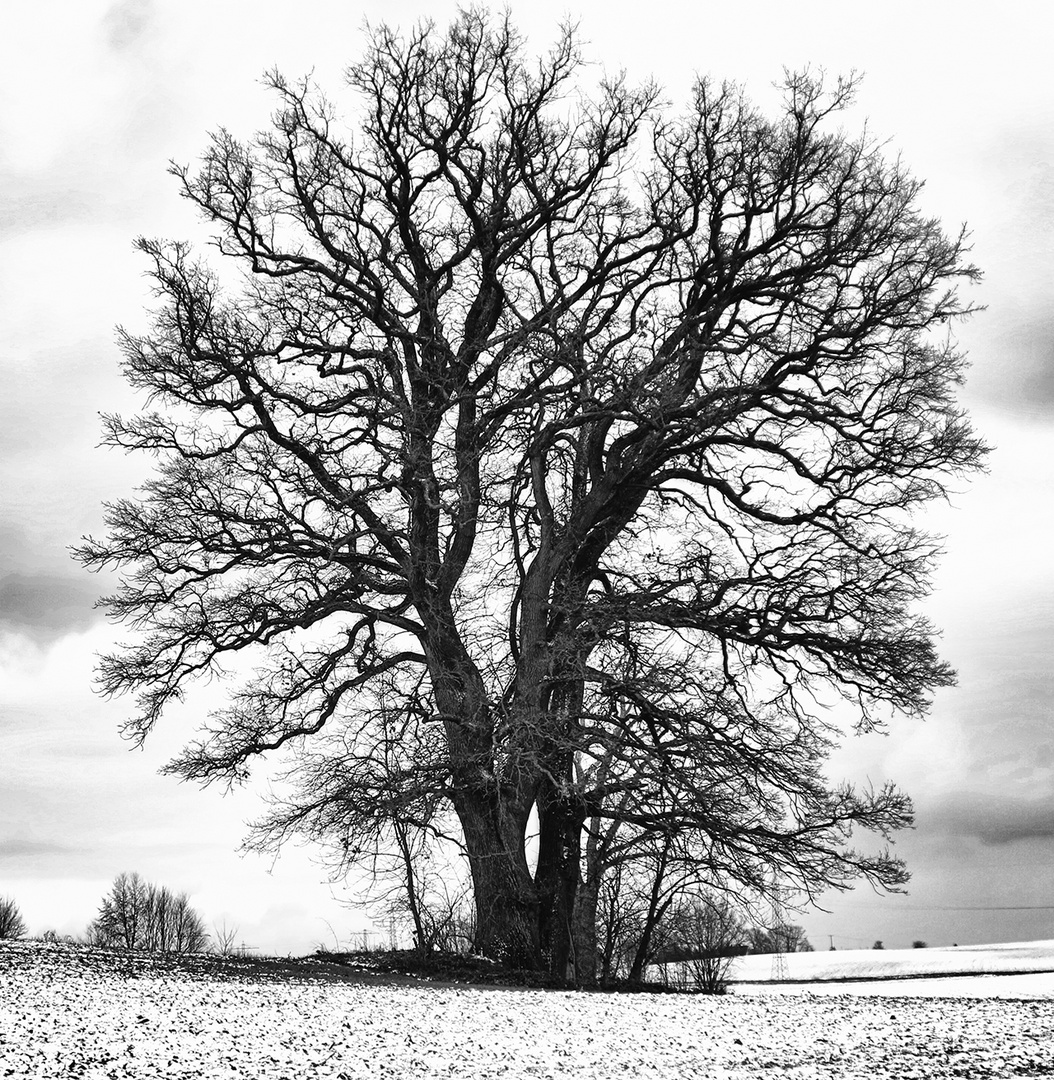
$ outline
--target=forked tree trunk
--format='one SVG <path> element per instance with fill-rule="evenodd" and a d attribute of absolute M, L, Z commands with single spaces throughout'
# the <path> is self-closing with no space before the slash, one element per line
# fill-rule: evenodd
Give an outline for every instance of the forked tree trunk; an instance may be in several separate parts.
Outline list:
<path fill-rule="evenodd" d="M 452 614 L 448 611 L 427 647 L 436 702 L 447 718 L 445 727 L 455 787 L 451 800 L 461 825 L 472 881 L 476 918 L 474 949 L 477 953 L 521 968 L 536 969 L 541 965 L 538 894 L 526 859 L 525 836 L 533 795 L 525 782 L 522 790 L 500 784 L 494 777 L 493 743 L 487 718 L 489 706 L 485 685 L 454 627 Z"/>
<path fill-rule="evenodd" d="M 533 970 L 541 967 L 541 946 L 539 932 L 539 898 L 526 858 L 524 842 L 526 814 L 499 815 L 494 801 L 460 795 L 457 801 L 457 810 L 462 826 L 472 879 L 476 916 L 474 949 L 478 953 L 515 966 Z"/>

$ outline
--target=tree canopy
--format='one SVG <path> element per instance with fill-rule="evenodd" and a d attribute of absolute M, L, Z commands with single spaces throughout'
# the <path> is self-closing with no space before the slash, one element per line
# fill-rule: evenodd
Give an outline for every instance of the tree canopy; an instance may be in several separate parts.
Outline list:
<path fill-rule="evenodd" d="M 148 333 L 121 332 L 126 378 L 154 403 L 142 416 L 105 418 L 108 443 L 158 457 L 156 475 L 136 496 L 108 507 L 108 535 L 79 551 L 88 567 L 119 567 L 124 581 L 107 606 L 137 634 L 100 665 L 102 689 L 139 695 L 127 733 L 140 740 L 189 685 L 243 654 L 256 668 L 169 768 L 187 780 L 240 782 L 258 757 L 283 749 L 292 771 L 286 797 L 260 826 L 273 843 L 297 832 L 336 844 L 351 862 L 386 842 L 393 823 L 455 835 L 471 866 L 480 950 L 566 970 L 586 839 L 615 822 L 626 844 L 657 845 L 713 881 L 762 890 L 774 870 L 806 893 L 862 878 L 891 889 L 907 879 L 900 860 L 849 846 L 854 828 L 888 836 L 911 821 L 910 801 L 891 785 L 868 792 L 829 783 L 822 768 L 837 731 L 835 700 L 867 731 L 893 710 L 921 716 L 934 689 L 953 680 L 917 607 L 940 547 L 912 515 L 979 464 L 984 450 L 954 401 L 964 364 L 947 325 L 971 311 L 956 289 L 976 277 L 961 233 L 949 236 L 917 207 L 920 183 L 870 141 L 836 129 L 854 83 L 788 75 L 778 115 L 764 116 L 737 87 L 699 80 L 683 112 L 663 105 L 659 88 L 610 77 L 588 84 L 575 31 L 565 28 L 547 54 L 533 58 L 510 22 L 472 9 L 446 31 L 376 29 L 346 80 L 358 107 L 347 120 L 315 86 L 270 74 L 278 105 L 270 128 L 245 142 L 220 129 L 197 168 L 173 167 L 184 195 L 212 225 L 219 265 L 196 259 L 187 244 L 142 239 L 158 297 Z M 538 815 L 537 865 L 526 853 L 531 815 Z"/>

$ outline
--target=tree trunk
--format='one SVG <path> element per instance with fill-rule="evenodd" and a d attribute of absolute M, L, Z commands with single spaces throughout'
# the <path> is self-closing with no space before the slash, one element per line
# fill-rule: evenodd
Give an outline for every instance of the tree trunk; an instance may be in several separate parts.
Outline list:
<path fill-rule="evenodd" d="M 670 845 L 670 839 L 668 835 L 664 839 L 650 894 L 648 908 L 645 921 L 631 968 L 628 975 L 628 983 L 637 984 L 643 982 L 643 973 L 651 948 L 651 942 L 656 926 L 670 905 L 671 900 L 660 903 L 662 886 L 665 875 Z"/>
<path fill-rule="evenodd" d="M 404 881 L 407 904 L 414 927 L 413 933 L 416 950 L 423 955 L 431 951 L 431 944 L 426 935 L 422 918 L 421 905 L 411 840 L 407 830 L 402 824 L 396 823 L 394 829 L 394 834 L 404 866 Z"/>
<path fill-rule="evenodd" d="M 600 985 L 605 988 L 611 984 L 616 961 L 616 953 L 618 942 L 609 913 L 607 921 L 603 944 L 599 958 L 601 963 L 600 980 Z"/>
<path fill-rule="evenodd" d="M 462 794 L 455 801 L 462 826 L 472 879 L 476 916 L 474 949 L 478 953 L 511 965 L 532 970 L 538 969 L 542 962 L 539 932 L 539 899 L 526 859 L 524 840 L 527 814 L 520 811 L 514 814 L 500 813 L 496 800 Z"/>
<path fill-rule="evenodd" d="M 573 923 L 576 981 L 579 986 L 590 986 L 596 984 L 598 973 L 597 915 L 598 899 L 598 882 L 591 880 L 587 871 L 586 879 L 579 884 L 575 899 Z"/>
<path fill-rule="evenodd" d="M 493 734 L 485 685 L 455 628 L 452 612 L 448 608 L 435 619 L 435 632 L 426 643 L 435 698 L 444 719 L 454 789 L 451 799 L 461 825 L 472 879 L 476 917 L 474 951 L 501 962 L 532 970 L 541 967 L 538 894 L 526 859 L 525 838 L 534 789 L 525 775 L 515 784 L 503 784 L 495 778 Z"/>
<path fill-rule="evenodd" d="M 539 898 L 539 938 L 542 951 L 550 972 L 561 981 L 577 982 L 577 968 L 575 963 L 573 926 L 575 899 L 580 874 L 581 814 L 560 791 L 555 790 L 551 782 L 546 782 L 538 798 L 539 828 L 539 855 L 535 880 Z M 571 760 L 568 754 L 565 771 L 570 772 Z"/>

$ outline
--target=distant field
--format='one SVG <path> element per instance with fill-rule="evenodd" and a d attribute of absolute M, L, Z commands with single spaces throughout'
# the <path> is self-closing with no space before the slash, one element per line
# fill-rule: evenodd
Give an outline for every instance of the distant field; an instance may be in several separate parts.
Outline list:
<path fill-rule="evenodd" d="M 858 979 L 870 980 L 930 976 L 1054 972 L 1054 940 L 927 949 L 822 951 L 788 954 L 784 956 L 787 980 L 816 981 Z M 772 957 L 768 955 L 745 956 L 736 961 L 731 976 L 738 982 L 762 983 L 772 979 Z"/>
<path fill-rule="evenodd" d="M 737 995 L 849 995 L 867 997 L 1054 999 L 1054 940 L 945 948 L 890 950 L 848 950 L 787 954 L 784 958 L 786 981 L 774 981 L 772 955 L 746 956 L 735 961 L 730 972 L 730 990 Z"/>

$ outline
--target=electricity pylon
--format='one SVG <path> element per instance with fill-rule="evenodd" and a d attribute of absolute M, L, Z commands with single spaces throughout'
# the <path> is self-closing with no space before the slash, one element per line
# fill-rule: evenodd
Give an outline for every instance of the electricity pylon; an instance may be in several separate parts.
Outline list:
<path fill-rule="evenodd" d="M 772 929 L 770 933 L 773 948 L 770 979 L 774 982 L 787 980 L 785 915 L 782 893 L 778 880 L 774 875 L 772 893 Z"/>

